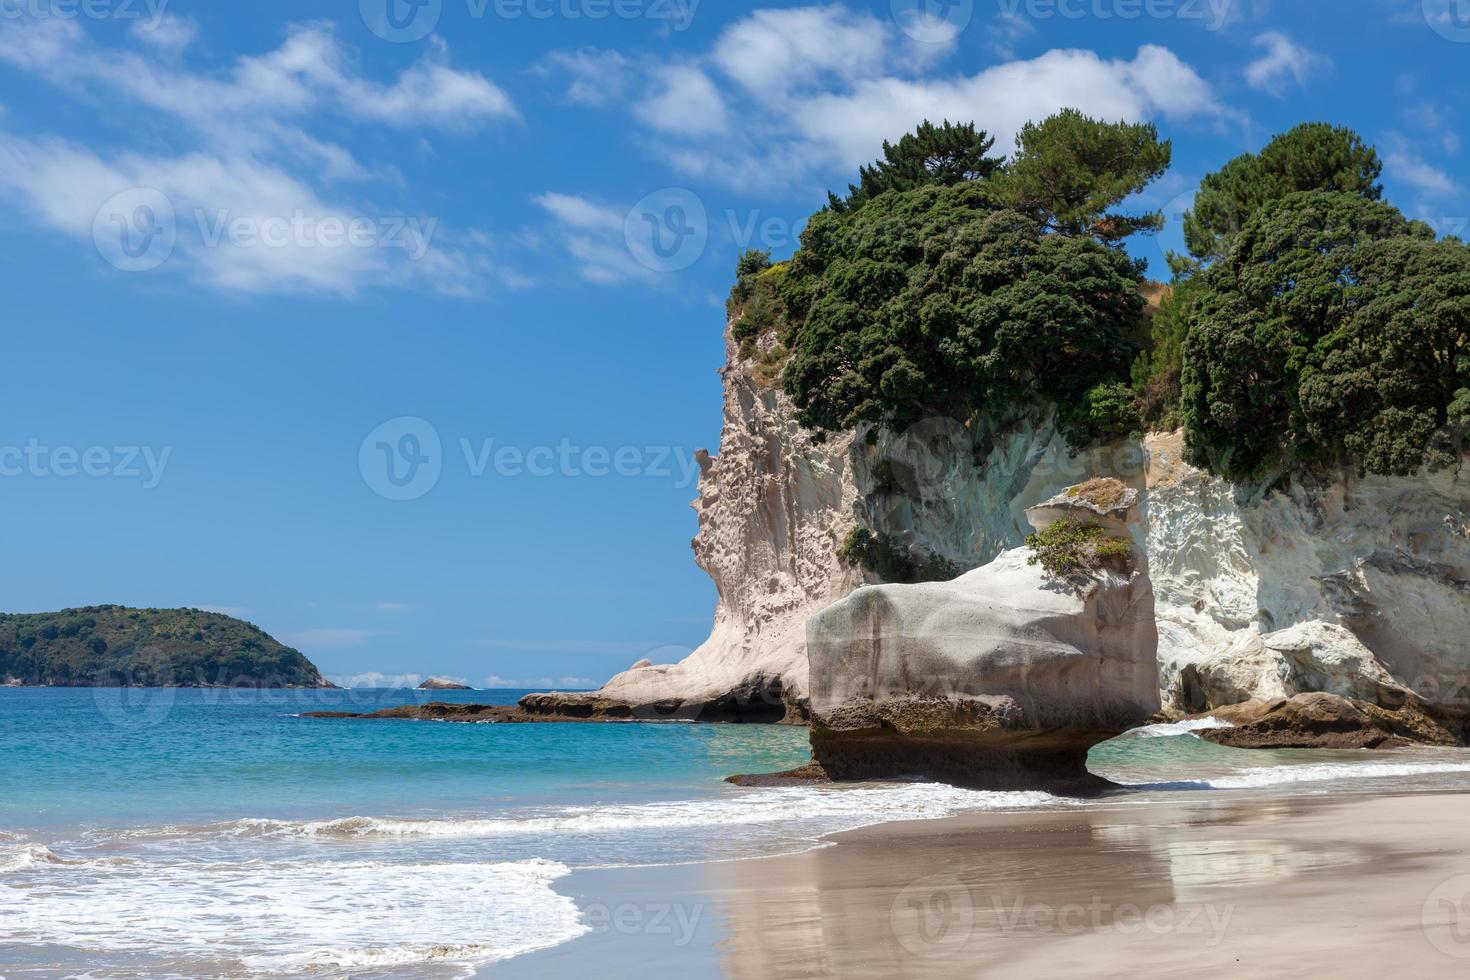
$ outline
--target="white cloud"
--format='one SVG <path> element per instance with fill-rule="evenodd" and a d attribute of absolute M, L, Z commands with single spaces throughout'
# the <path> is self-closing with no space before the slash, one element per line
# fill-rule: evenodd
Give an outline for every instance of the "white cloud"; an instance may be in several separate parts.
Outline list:
<path fill-rule="evenodd" d="M 579 104 L 597 107 L 622 99 L 631 81 L 632 70 L 628 60 L 618 52 L 587 47 L 573 51 L 552 52 L 534 70 L 535 74 L 545 77 L 560 75 L 568 79 L 564 95 L 567 100 Z"/>
<path fill-rule="evenodd" d="M 134 21 L 129 32 L 136 38 L 165 53 L 176 54 L 193 43 L 197 36 L 199 28 L 196 22 L 190 18 L 174 14 L 151 19 Z"/>
<path fill-rule="evenodd" d="M 1289 81 L 1302 86 L 1310 75 L 1331 63 L 1325 57 L 1297 44 L 1284 34 L 1277 31 L 1269 31 L 1256 37 L 1252 43 L 1265 51 L 1261 57 L 1247 66 L 1244 73 L 1247 82 L 1251 87 L 1279 96 L 1284 94 Z"/>
<path fill-rule="evenodd" d="M 1461 189 L 1457 182 L 1445 171 L 1433 166 L 1412 150 L 1400 149 L 1387 152 L 1384 157 L 1385 168 L 1390 176 L 1411 186 L 1421 193 L 1433 196 L 1446 196 L 1459 193 Z"/>
<path fill-rule="evenodd" d="M 636 280 L 652 280 L 653 273 L 637 261 L 628 247 L 624 231 L 626 211 L 593 202 L 583 197 L 549 191 L 533 200 L 556 220 L 551 230 L 561 248 L 575 261 L 577 274 L 587 281 L 600 285 L 614 285 Z"/>
<path fill-rule="evenodd" d="M 1017 44 L 1023 39 L 1035 33 L 1037 28 L 1032 20 L 1018 12 L 1002 12 L 993 21 L 989 29 L 991 50 L 1003 58 L 1010 59 L 1015 57 Z"/>
<path fill-rule="evenodd" d="M 880 75 L 889 54 L 889 41 L 892 25 L 865 14 L 855 14 L 840 6 L 757 11 L 727 28 L 720 36 L 713 51 L 713 60 L 726 75 L 763 99 L 770 100 L 822 81 L 838 80 L 847 81 Z"/>
<path fill-rule="evenodd" d="M 1090 51 L 1054 50 L 1032 60 L 1006 63 L 972 76 L 943 80 L 906 80 L 886 78 L 861 82 L 848 91 L 814 97 L 795 107 L 792 117 L 796 145 L 826 164 L 849 170 L 872 158 L 883 141 L 911 130 L 922 120 L 976 121 L 996 137 L 997 149 L 1008 150 L 1021 126 L 1067 107 L 1112 120 L 1143 120 L 1158 115 L 1175 119 L 1219 115 L 1220 109 L 1204 80 L 1167 49 L 1145 45 L 1132 60 L 1105 60 Z"/>
<path fill-rule="evenodd" d="M 653 72 L 653 92 L 634 107 L 635 115 L 648 126 L 662 132 L 688 136 L 722 135 L 729 127 L 723 98 L 711 79 L 699 68 L 681 65 L 660 67 Z"/>
<path fill-rule="evenodd" d="M 786 185 L 819 171 L 845 175 L 874 158 L 884 141 L 896 139 L 925 119 L 975 122 L 995 137 L 998 151 L 1008 152 L 1018 129 L 1068 106 L 1109 119 L 1226 120 L 1232 116 L 1197 72 L 1166 47 L 1142 45 L 1133 58 L 1105 59 L 1087 50 L 1053 50 L 1030 60 L 1006 62 L 972 75 L 935 75 L 927 66 L 936 46 L 916 45 L 888 21 L 830 6 L 758 11 L 726 27 L 705 55 L 652 70 L 653 96 L 633 105 L 633 114 L 658 138 L 657 149 L 680 172 L 746 187 L 779 182 Z M 1028 32 L 1029 24 L 1001 23 L 1003 39 Z"/>
<path fill-rule="evenodd" d="M 177 151 L 160 151 L 155 133 L 146 151 L 102 150 L 55 138 L 0 135 L 0 192 L 8 192 L 49 227 L 88 240 L 99 208 L 114 195 L 138 187 L 155 189 L 171 202 L 178 222 L 178 242 L 165 267 L 183 267 L 204 285 L 232 292 L 322 292 L 349 296 L 365 286 L 425 290 L 453 296 L 477 296 L 489 282 L 515 277 L 490 261 L 488 240 L 471 232 L 439 232 L 437 217 L 327 199 L 313 184 L 397 175 L 362 165 L 347 148 L 314 136 L 306 127 L 319 117 L 404 128 L 457 129 L 486 119 L 515 119 L 517 113 L 504 92 L 479 74 L 452 69 L 443 43 L 431 44 L 423 57 L 386 84 L 366 78 L 326 24 L 292 25 L 280 47 L 261 55 L 240 58 L 224 72 L 191 72 L 172 66 L 154 54 L 96 45 L 75 19 L 0 19 L 0 60 L 109 107 L 120 102 L 180 121 L 185 126 Z M 190 42 L 193 23 L 168 17 L 141 43 L 178 45 Z M 247 242 L 232 234 L 221 235 L 222 221 L 247 229 L 290 224 L 294 234 L 284 240 Z M 372 235 L 336 245 L 319 233 L 343 225 L 374 228 Z M 293 231 L 308 227 L 305 241 Z"/>

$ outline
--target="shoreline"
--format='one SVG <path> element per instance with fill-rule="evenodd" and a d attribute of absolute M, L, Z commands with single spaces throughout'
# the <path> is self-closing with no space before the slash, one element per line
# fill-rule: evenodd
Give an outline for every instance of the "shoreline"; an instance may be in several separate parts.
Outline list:
<path fill-rule="evenodd" d="M 574 899 L 593 932 L 565 944 L 479 967 L 477 977 L 510 978 L 556 975 L 643 976 L 651 960 L 689 977 L 748 978 L 830 976 L 861 978 L 1041 975 L 1133 976 L 1145 971 L 1174 975 L 1227 968 L 1283 976 L 1380 976 L 1463 977 L 1470 971 L 1470 792 L 1399 792 L 1387 794 L 1190 796 L 1186 799 L 1112 800 L 1070 809 L 969 812 L 928 820 L 881 823 L 825 836 L 815 847 L 796 853 L 700 864 L 576 870 L 556 887 Z"/>

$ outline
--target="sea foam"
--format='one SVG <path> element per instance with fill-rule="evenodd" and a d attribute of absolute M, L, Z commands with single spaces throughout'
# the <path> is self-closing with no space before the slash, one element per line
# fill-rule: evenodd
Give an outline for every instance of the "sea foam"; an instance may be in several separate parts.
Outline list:
<path fill-rule="evenodd" d="M 533 860 L 504 863 L 401 864 L 377 862 L 139 862 L 124 866 L 105 862 L 71 861 L 26 877 L 22 887 L 0 887 L 0 943 L 51 944 L 126 954 L 145 954 L 162 949 L 199 963 L 201 972 L 286 974 L 408 964 L 440 964 L 446 967 L 499 959 L 564 942 L 588 931 L 571 899 L 556 893 L 550 885 L 570 869 L 556 862 Z"/>

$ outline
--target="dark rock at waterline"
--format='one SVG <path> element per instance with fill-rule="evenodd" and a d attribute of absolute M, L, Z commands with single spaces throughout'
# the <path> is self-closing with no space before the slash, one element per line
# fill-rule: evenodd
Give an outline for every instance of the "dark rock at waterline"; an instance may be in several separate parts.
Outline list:
<path fill-rule="evenodd" d="M 533 715 L 515 706 L 431 702 L 423 705 L 404 705 L 372 712 L 317 711 L 302 713 L 301 717 L 323 719 L 395 720 L 435 721 L 467 723 L 531 723 L 597 721 L 611 721 L 615 719 L 572 718 Z"/>
<path fill-rule="evenodd" d="M 1424 702 L 1411 698 L 1395 709 L 1322 692 L 1312 692 L 1286 698 L 1256 699 L 1212 710 L 1196 717 L 1213 717 L 1234 727 L 1202 730 L 1197 734 L 1213 743 L 1239 748 L 1316 748 L 1339 749 L 1390 748 L 1413 744 L 1458 745 L 1465 742 L 1463 724 L 1448 718 Z"/>
<path fill-rule="evenodd" d="M 596 692 L 554 692 L 530 694 L 520 698 L 519 705 L 529 713 L 555 720 L 694 721 L 709 723 L 779 724 L 805 724 L 807 719 L 806 703 L 793 699 L 777 679 L 760 677 L 718 696 L 701 699 L 670 698 L 638 703 Z"/>

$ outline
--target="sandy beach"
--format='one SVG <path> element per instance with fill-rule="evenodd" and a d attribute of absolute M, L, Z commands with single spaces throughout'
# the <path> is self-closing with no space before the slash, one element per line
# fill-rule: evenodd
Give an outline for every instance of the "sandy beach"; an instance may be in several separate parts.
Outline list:
<path fill-rule="evenodd" d="M 796 855 L 701 865 L 582 871 L 559 883 L 583 911 L 594 931 L 563 946 L 482 969 L 480 976 L 499 978 L 556 976 L 643 977 L 651 966 L 680 977 L 788 978 L 915 978 L 1067 975 L 1101 977 L 1231 972 L 1245 976 L 1470 977 L 1470 794 L 1249 798 L 1202 794 L 1178 801 L 1120 802 L 1045 813 L 979 813 L 928 821 L 885 824 L 832 836 L 824 847 Z"/>

